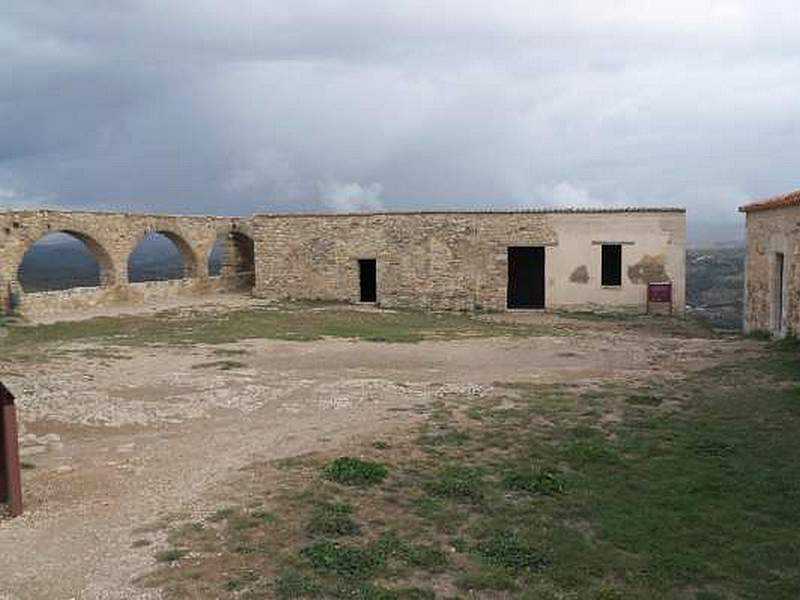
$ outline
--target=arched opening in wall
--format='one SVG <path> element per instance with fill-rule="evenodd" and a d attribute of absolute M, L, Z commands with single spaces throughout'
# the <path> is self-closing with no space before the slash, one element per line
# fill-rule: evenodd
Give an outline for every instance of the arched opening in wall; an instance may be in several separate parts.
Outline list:
<path fill-rule="evenodd" d="M 166 231 L 154 231 L 146 235 L 131 253 L 128 260 L 128 278 L 131 283 L 174 280 L 194 277 L 196 273 L 196 267 L 197 261 L 193 250 L 183 238 L 176 234 Z"/>
<path fill-rule="evenodd" d="M 208 263 L 208 271 L 209 277 L 216 277 L 221 275 L 222 271 L 223 249 L 223 244 L 222 240 L 218 238 L 215 241 L 209 254 Z"/>
<path fill-rule="evenodd" d="M 114 271 L 112 261 L 108 253 L 101 245 L 88 235 L 72 231 L 55 231 L 43 236 L 30 246 L 24 255 L 18 268 L 17 279 L 24 293 L 32 293 L 80 288 L 105 286 L 113 284 Z"/>
<path fill-rule="evenodd" d="M 208 262 L 209 276 L 221 276 L 224 289 L 228 291 L 251 291 L 255 282 L 255 268 L 254 241 L 247 235 L 237 231 L 232 231 L 217 238 L 210 253 Z"/>

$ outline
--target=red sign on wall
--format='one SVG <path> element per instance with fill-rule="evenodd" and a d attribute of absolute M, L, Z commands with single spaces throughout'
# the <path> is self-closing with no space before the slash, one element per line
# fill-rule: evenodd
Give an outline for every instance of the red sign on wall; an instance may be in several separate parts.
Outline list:
<path fill-rule="evenodd" d="M 647 311 L 650 313 L 653 307 L 658 307 L 659 311 L 668 309 L 670 314 L 672 313 L 672 282 L 655 282 L 648 284 L 647 295 Z"/>
<path fill-rule="evenodd" d="M 670 303 L 672 300 L 672 286 L 671 282 L 661 282 L 659 283 L 652 283 L 648 284 L 648 301 L 654 303 Z"/>

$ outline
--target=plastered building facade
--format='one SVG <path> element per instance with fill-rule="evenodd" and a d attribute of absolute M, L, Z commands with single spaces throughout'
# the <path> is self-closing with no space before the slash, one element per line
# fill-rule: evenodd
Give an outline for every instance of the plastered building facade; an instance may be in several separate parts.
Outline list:
<path fill-rule="evenodd" d="M 753 202 L 740 208 L 746 215 L 747 252 L 746 257 L 744 330 L 748 332 L 764 331 L 779 337 L 800 331 L 800 191 Z"/>

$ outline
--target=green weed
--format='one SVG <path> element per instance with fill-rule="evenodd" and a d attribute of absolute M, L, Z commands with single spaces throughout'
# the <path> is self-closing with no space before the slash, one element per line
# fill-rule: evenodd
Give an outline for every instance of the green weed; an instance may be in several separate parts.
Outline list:
<path fill-rule="evenodd" d="M 538 550 L 521 539 L 516 532 L 505 530 L 495 532 L 489 539 L 480 543 L 476 547 L 476 554 L 490 566 L 506 569 L 513 573 L 518 574 L 523 572 L 542 568 L 546 563 Z"/>
<path fill-rule="evenodd" d="M 325 540 L 313 544 L 301 550 L 300 555 L 310 563 L 314 570 L 321 574 L 332 575 L 347 579 L 365 579 L 373 575 L 385 565 L 385 558 L 379 553 L 373 552 L 368 548 L 350 545 L 345 545 Z"/>
<path fill-rule="evenodd" d="M 388 470 L 384 464 L 351 457 L 339 457 L 324 467 L 322 471 L 322 477 L 340 484 L 350 486 L 367 486 L 376 484 L 382 482 L 388 474 Z"/>
<path fill-rule="evenodd" d="M 345 503 L 333 503 L 323 502 L 314 509 L 309 526 L 309 532 L 313 534 L 344 536 L 354 536 L 360 534 L 361 530 L 360 526 L 352 519 L 352 506 Z"/>
<path fill-rule="evenodd" d="M 503 485 L 508 489 L 514 491 L 524 491 L 532 494 L 555 495 L 563 493 L 567 487 L 562 475 L 555 469 L 530 465 L 518 465 L 506 473 L 503 478 Z"/>
<path fill-rule="evenodd" d="M 433 496 L 476 502 L 481 501 L 484 495 L 484 486 L 479 472 L 476 468 L 457 465 L 450 465 L 440 470 L 428 485 L 428 490 Z"/>

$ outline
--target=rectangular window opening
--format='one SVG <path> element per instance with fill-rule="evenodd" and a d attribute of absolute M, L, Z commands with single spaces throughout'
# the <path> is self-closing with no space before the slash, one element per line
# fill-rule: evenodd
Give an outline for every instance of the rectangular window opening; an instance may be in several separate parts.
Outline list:
<path fill-rule="evenodd" d="M 601 280 L 603 286 L 615 286 L 617 287 L 622 285 L 622 245 L 618 244 L 602 244 L 602 275 Z"/>
<path fill-rule="evenodd" d="M 360 302 L 377 302 L 377 297 L 376 264 L 376 259 L 359 259 Z"/>

